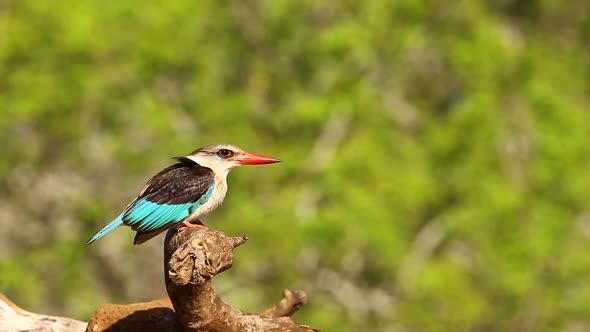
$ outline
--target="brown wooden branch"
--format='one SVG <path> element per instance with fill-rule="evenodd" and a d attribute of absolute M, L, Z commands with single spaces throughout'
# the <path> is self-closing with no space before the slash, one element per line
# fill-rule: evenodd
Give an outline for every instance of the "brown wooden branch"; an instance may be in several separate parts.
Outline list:
<path fill-rule="evenodd" d="M 318 331 L 307 326 L 297 325 L 288 317 L 306 302 L 306 295 L 302 292 L 285 291 L 283 299 L 276 305 L 261 314 L 256 314 L 244 312 L 225 303 L 218 297 L 211 279 L 216 275 L 230 268 L 233 263 L 233 250 L 247 241 L 247 237 L 230 237 L 221 232 L 209 229 L 191 229 L 181 232 L 169 231 L 166 237 L 165 246 L 165 277 L 168 294 L 175 309 L 179 320 L 185 331 L 213 332 L 230 331 Z"/>
<path fill-rule="evenodd" d="M 225 303 L 217 296 L 212 280 L 214 276 L 230 268 L 233 263 L 233 250 L 247 241 L 247 237 L 230 237 L 221 232 L 209 229 L 190 229 L 180 232 L 168 231 L 165 241 L 164 263 L 166 286 L 170 299 L 163 299 L 156 301 L 126 305 L 105 304 L 100 307 L 89 321 L 87 332 L 107 332 L 127 331 L 148 332 L 162 331 L 166 332 L 185 331 L 213 332 L 222 331 L 255 331 L 259 332 L 272 331 L 318 331 L 306 326 L 297 325 L 289 317 L 308 301 L 305 292 L 285 290 L 282 299 L 275 305 L 260 314 L 244 312 Z"/>
<path fill-rule="evenodd" d="M 307 303 L 307 295 L 302 291 L 293 291 L 286 289 L 283 292 L 283 298 L 277 304 L 261 313 L 263 315 L 274 317 L 285 317 L 290 316 L 298 310 L 302 306 Z"/>
<path fill-rule="evenodd" d="M 301 332 L 320 331 L 303 325 L 298 325 L 289 317 L 308 301 L 305 292 L 285 290 L 282 299 L 275 305 L 259 314 L 244 312 L 225 303 L 217 296 L 212 280 L 214 276 L 230 268 L 233 263 L 233 250 L 247 241 L 247 237 L 230 237 L 221 232 L 209 229 L 189 229 L 181 232 L 169 231 L 165 241 L 165 257 L 164 262 L 166 286 L 170 299 L 164 299 L 148 302 L 125 305 L 105 304 L 99 307 L 87 324 L 73 319 L 35 314 L 22 310 L 0 294 L 0 331 L 81 332 L 86 327 L 86 332 L 99 332 L 103 331 L 170 332 L 188 331 L 211 332 L 242 331 L 272 332 L 286 331 Z"/>
<path fill-rule="evenodd" d="M 167 332 L 172 332 L 181 331 L 181 327 L 170 301 L 167 297 L 162 299 L 148 302 L 123 305 L 113 304 L 103 304 L 98 308 L 89 320 L 86 332 L 95 332 L 110 331 L 108 332 L 127 331 L 150 332 L 152 331 Z"/>

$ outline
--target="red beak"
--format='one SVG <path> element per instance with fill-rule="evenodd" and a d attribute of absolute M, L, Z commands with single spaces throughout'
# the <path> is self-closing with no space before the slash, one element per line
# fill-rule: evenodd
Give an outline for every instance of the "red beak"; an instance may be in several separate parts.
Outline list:
<path fill-rule="evenodd" d="M 268 164 L 281 162 L 281 160 L 272 157 L 245 151 L 232 158 L 237 161 L 243 165 L 253 165 Z"/>

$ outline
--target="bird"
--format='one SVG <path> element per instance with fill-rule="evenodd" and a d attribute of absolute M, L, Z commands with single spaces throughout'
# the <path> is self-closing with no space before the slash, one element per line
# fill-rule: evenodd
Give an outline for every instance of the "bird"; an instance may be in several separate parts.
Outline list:
<path fill-rule="evenodd" d="M 99 231 L 85 243 L 90 244 L 119 226 L 130 226 L 136 233 L 133 244 L 141 244 L 163 232 L 172 228 L 176 228 L 181 231 L 189 228 L 200 227 L 206 227 L 199 219 L 210 213 L 222 203 L 226 195 L 228 187 L 226 178 L 229 172 L 236 167 L 243 165 L 257 165 L 277 163 L 282 161 L 276 158 L 245 151 L 235 145 L 225 144 L 214 144 L 204 146 L 185 156 L 174 157 L 177 162 L 164 169 L 151 178 L 137 196 L 118 216 Z"/>

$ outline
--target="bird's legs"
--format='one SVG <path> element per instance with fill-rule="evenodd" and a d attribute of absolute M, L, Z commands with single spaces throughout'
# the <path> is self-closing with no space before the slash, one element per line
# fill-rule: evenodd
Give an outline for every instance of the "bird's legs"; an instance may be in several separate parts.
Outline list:
<path fill-rule="evenodd" d="M 207 226 L 203 224 L 198 218 L 196 223 L 192 223 L 186 220 L 182 221 L 182 226 L 178 228 L 178 231 L 182 231 L 191 228 L 208 228 Z"/>

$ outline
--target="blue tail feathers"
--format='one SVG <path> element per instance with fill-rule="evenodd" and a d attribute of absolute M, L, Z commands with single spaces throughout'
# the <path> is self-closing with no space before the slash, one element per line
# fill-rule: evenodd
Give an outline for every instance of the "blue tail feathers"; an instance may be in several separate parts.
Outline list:
<path fill-rule="evenodd" d="M 123 220 L 122 222 L 123 214 L 119 215 L 119 216 L 104 227 L 87 241 L 86 244 L 90 244 L 98 239 L 102 237 L 117 227 L 123 225 Z"/>

